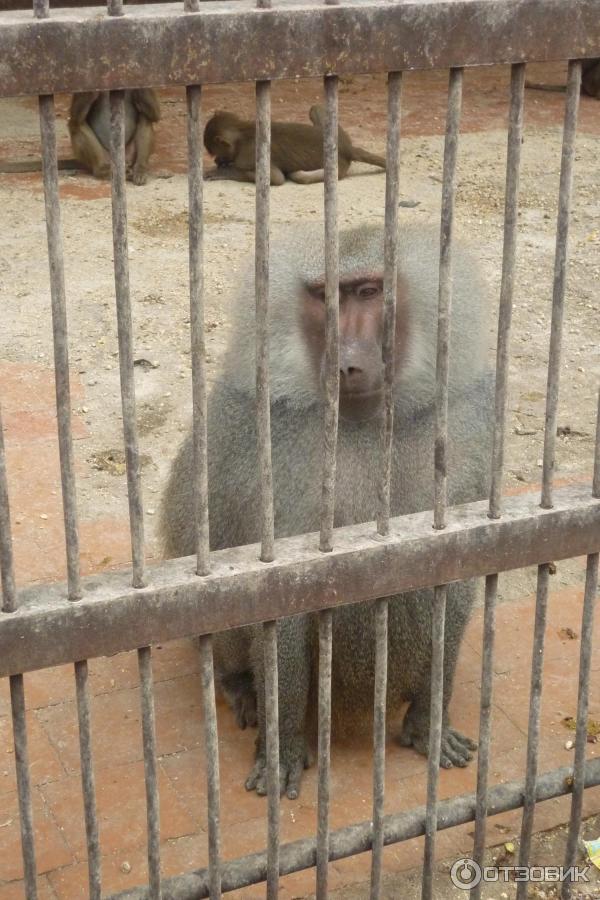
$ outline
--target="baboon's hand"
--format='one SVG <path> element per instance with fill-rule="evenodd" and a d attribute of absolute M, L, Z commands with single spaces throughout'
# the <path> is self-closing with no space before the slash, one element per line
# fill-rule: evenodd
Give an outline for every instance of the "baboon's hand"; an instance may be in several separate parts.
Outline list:
<path fill-rule="evenodd" d="M 305 741 L 303 737 L 297 737 L 291 742 L 285 742 L 289 745 L 280 752 L 279 772 L 280 788 L 280 795 L 286 794 L 289 799 L 297 799 L 300 791 L 300 785 L 304 769 L 310 765 L 310 760 Z M 263 796 L 267 795 L 267 771 L 266 754 L 262 750 L 258 750 L 255 764 L 244 784 L 247 790 L 256 790 L 258 795 Z"/>

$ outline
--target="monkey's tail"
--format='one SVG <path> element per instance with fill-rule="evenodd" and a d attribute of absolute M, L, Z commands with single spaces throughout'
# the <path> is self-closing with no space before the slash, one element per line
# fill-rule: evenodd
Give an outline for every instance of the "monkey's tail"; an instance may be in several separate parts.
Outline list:
<path fill-rule="evenodd" d="M 352 145 L 352 157 L 354 161 L 362 162 L 379 167 L 385 170 L 386 168 L 386 159 L 381 156 L 370 152 L 363 148 Z"/>
<path fill-rule="evenodd" d="M 0 174 L 14 174 L 36 172 L 42 171 L 42 163 L 41 159 L 34 159 L 32 160 L 4 161 L 0 161 Z M 84 170 L 85 168 L 81 162 L 73 158 L 67 159 L 58 159 L 58 169 L 62 171 L 67 170 Z"/>
<path fill-rule="evenodd" d="M 550 92 L 566 92 L 566 85 L 562 84 L 546 84 L 534 82 L 526 81 L 525 84 L 525 88 L 535 90 Z"/>

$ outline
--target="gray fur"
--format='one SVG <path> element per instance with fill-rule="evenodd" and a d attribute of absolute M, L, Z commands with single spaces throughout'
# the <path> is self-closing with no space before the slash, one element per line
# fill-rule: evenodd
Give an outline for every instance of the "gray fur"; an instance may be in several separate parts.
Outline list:
<path fill-rule="evenodd" d="M 276 537 L 318 531 L 323 439 L 323 409 L 319 377 L 299 334 L 298 299 L 302 282 L 323 276 L 322 230 L 303 226 L 284 230 L 272 248 L 270 309 L 271 415 Z M 433 444 L 439 241 L 437 230 L 402 226 L 399 232 L 399 270 L 408 284 L 410 300 L 408 348 L 396 376 L 391 512 L 395 516 L 433 508 Z M 233 329 L 220 378 L 210 394 L 208 414 L 211 549 L 260 541 L 254 393 L 254 283 L 252 262 L 241 279 L 232 306 Z M 448 482 L 449 504 L 461 504 L 486 496 L 493 408 L 492 379 L 486 367 L 486 295 L 472 255 L 455 245 L 453 260 L 454 283 L 451 340 Z M 427 753 L 430 684 L 432 589 L 391 598 L 389 618 L 389 704 L 396 706 L 406 699 L 411 701 L 400 741 Z M 306 616 L 279 622 L 279 680 L 282 789 L 297 797 L 301 767 L 306 761 L 306 721 L 315 633 Z M 374 520 L 377 509 L 377 488 L 380 459 L 379 417 L 363 422 L 339 420 L 335 526 Z M 347 606 L 335 611 L 333 662 L 334 704 L 353 708 L 372 704 L 374 654 L 373 603 Z M 216 669 L 241 724 L 252 723 L 253 696 L 228 689 L 228 684 L 252 684 L 236 675 L 253 672 L 258 718 L 257 764 L 246 785 L 264 793 L 264 718 L 261 628 L 249 627 L 215 638 Z M 191 435 L 187 437 L 176 456 L 163 502 L 162 523 L 166 554 L 175 557 L 194 553 Z M 447 726 L 447 712 L 457 654 L 475 594 L 473 581 L 448 587 L 445 664 L 445 726 L 442 750 L 442 765 L 466 765 L 474 745 Z M 383 228 L 363 227 L 340 233 L 340 271 L 383 271 Z"/>

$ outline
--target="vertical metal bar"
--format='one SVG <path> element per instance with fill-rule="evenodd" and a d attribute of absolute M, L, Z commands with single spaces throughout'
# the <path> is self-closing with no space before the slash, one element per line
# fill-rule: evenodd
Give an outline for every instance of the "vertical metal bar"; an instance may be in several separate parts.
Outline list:
<path fill-rule="evenodd" d="M 271 0 L 257 0 L 256 4 L 257 8 L 264 9 L 270 9 L 272 5 Z"/>
<path fill-rule="evenodd" d="M 20 828 L 24 874 L 25 900 L 37 900 L 36 864 L 30 778 L 28 756 L 24 685 L 23 675 L 19 674 L 9 677 L 15 761 L 20 819 Z"/>
<path fill-rule="evenodd" d="M 10 507 L 8 489 L 1 404 L 0 407 L 0 572 L 2 591 L 2 602 L 1 606 L 2 612 L 9 613 L 14 612 L 17 607 L 17 595 L 14 574 L 14 567 L 10 513 Z"/>
<path fill-rule="evenodd" d="M 481 866 L 485 850 L 488 781 L 489 767 L 492 711 L 493 657 L 495 634 L 496 607 L 498 584 L 498 573 L 486 576 L 485 587 L 484 627 L 481 692 L 476 804 L 476 818 L 473 859 Z M 477 884 L 470 890 L 470 895 L 473 900 L 481 900 L 481 884 Z"/>
<path fill-rule="evenodd" d="M 42 94 L 39 98 L 39 107 L 48 253 L 49 259 L 52 317 L 57 418 L 68 579 L 68 595 L 70 600 L 78 600 L 82 595 L 79 562 L 79 547 L 77 506 L 71 421 L 71 404 L 70 391 L 67 317 L 59 198 L 54 96 Z"/>
<path fill-rule="evenodd" d="M 265 687 L 266 741 L 267 771 L 268 819 L 267 872 L 267 900 L 277 900 L 279 883 L 280 812 L 279 734 L 278 691 L 277 621 L 267 621 L 263 626 Z"/>
<path fill-rule="evenodd" d="M 256 85 L 256 224 L 255 229 L 256 354 L 257 429 L 260 473 L 261 537 L 261 558 L 265 563 L 274 560 L 274 527 L 270 424 L 269 357 L 268 312 L 269 284 L 269 225 L 270 203 L 271 109 L 270 82 L 260 80 Z"/>
<path fill-rule="evenodd" d="M 107 0 L 107 11 L 110 16 L 120 16 L 124 15 L 123 0 Z"/>
<path fill-rule="evenodd" d="M 444 636 L 445 632 L 446 586 L 435 586 L 434 591 L 434 604 L 432 624 L 431 710 L 430 715 L 426 823 L 422 891 L 422 900 L 433 900 L 433 870 L 435 859 L 435 841 L 437 829 L 437 798 L 441 749 L 443 701 Z"/>
<path fill-rule="evenodd" d="M 572 798 L 570 821 L 565 858 L 565 866 L 567 870 L 576 864 L 583 803 L 583 794 L 585 783 L 584 775 L 587 741 L 587 733 L 589 702 L 594 614 L 598 588 L 599 553 L 588 555 L 582 617 L 580 654 L 578 699 Z M 572 893 L 572 884 L 569 878 L 563 882 L 561 896 L 563 900 L 569 900 Z"/>
<path fill-rule="evenodd" d="M 49 0 L 33 0 L 33 9 L 34 17 L 39 19 L 48 18 L 50 14 Z"/>
<path fill-rule="evenodd" d="M 384 323 L 382 349 L 384 372 L 384 400 L 382 430 L 382 466 L 379 510 L 377 528 L 378 534 L 385 535 L 389 534 L 391 462 L 392 452 L 394 403 L 393 399 L 395 335 L 396 327 L 398 223 L 400 115 L 401 85 L 401 72 L 389 72 L 388 77 L 388 124 L 386 158 L 387 163 L 386 176 L 384 258 Z"/>
<path fill-rule="evenodd" d="M 184 12 L 196 12 L 200 11 L 200 0 L 184 0 Z"/>
<path fill-rule="evenodd" d="M 452 279 L 451 252 L 459 129 L 461 112 L 463 69 L 450 69 L 445 142 L 444 151 L 440 245 L 438 317 L 436 372 L 436 409 L 434 527 L 440 529 L 445 527 L 446 496 L 447 490 L 447 458 L 448 394 L 449 349 Z"/>
<path fill-rule="evenodd" d="M 440 241 L 438 320 L 436 367 L 436 419 L 434 452 L 435 468 L 434 499 L 434 527 L 440 529 L 445 527 L 446 506 L 449 346 L 452 289 L 451 252 L 459 129 L 462 100 L 463 69 L 450 69 L 444 157 Z M 437 824 L 437 797 L 441 748 L 444 675 L 444 639 L 447 590 L 445 584 L 434 587 L 432 631 L 431 698 L 425 848 L 422 888 L 422 900 L 431 900 L 432 896 Z"/>
<path fill-rule="evenodd" d="M 552 507 L 552 491 L 562 335 L 567 258 L 567 246 L 572 187 L 572 174 L 582 65 L 578 62 L 569 63 L 562 152 L 554 275 L 553 303 L 548 374 L 541 506 L 545 508 Z M 534 817 L 538 761 L 544 644 L 549 578 L 549 564 L 543 564 L 538 567 L 538 574 L 532 667 L 528 734 L 526 782 L 519 857 L 519 865 L 528 866 Z M 517 888 L 517 900 L 526 900 L 527 885 L 520 882 Z"/>
<path fill-rule="evenodd" d="M 581 633 L 577 719 L 571 812 L 565 859 L 565 866 L 567 870 L 576 863 L 582 812 L 584 783 L 582 773 L 585 763 L 587 739 L 587 722 L 589 703 L 594 616 L 598 590 L 599 553 L 594 553 L 587 556 L 587 561 Z M 594 478 L 591 496 L 600 497 L 600 390 L 598 396 L 594 466 Z M 561 896 L 563 900 L 570 900 L 572 893 L 571 880 L 567 879 L 563 883 Z"/>
<path fill-rule="evenodd" d="M 89 695 L 88 686 L 88 665 L 86 660 L 75 662 L 74 668 L 76 687 L 82 786 L 87 845 L 89 894 L 90 900 L 101 900 L 101 876 L 100 853 L 96 804 L 96 798 L 92 751 Z"/>
<path fill-rule="evenodd" d="M 595 453 L 593 477 L 592 496 L 595 498 L 600 498 L 600 389 L 598 395 L 598 401 L 596 425 Z"/>
<path fill-rule="evenodd" d="M 207 771 L 209 876 L 209 892 L 210 900 L 219 900 L 221 895 L 220 854 L 220 788 L 219 755 L 214 674 L 213 647 L 212 635 L 200 636 L 199 644 L 201 667 L 201 678 L 204 721 L 205 755 Z"/>
<path fill-rule="evenodd" d="M 375 635 L 376 645 L 374 701 L 373 752 L 373 826 L 370 894 L 371 900 L 378 900 L 381 892 L 383 854 L 385 785 L 385 754 L 388 642 L 388 599 L 380 598 L 375 603 Z"/>
<path fill-rule="evenodd" d="M 138 649 L 138 664 L 140 679 L 142 726 L 146 795 L 148 846 L 149 892 L 150 900 L 161 900 L 160 845 L 160 817 L 156 754 L 155 720 L 151 650 L 149 646 Z"/>
<path fill-rule="evenodd" d="M 139 454 L 136 418 L 131 305 L 129 283 L 126 192 L 125 183 L 125 136 L 124 91 L 112 91 L 110 95 L 111 125 L 112 218 L 120 374 L 124 438 L 127 469 L 128 495 L 132 554 L 133 586 L 139 588 L 144 586 L 144 529 Z"/>
<path fill-rule="evenodd" d="M 549 564 L 541 564 L 538 568 L 536 603 L 531 675 L 528 732 L 526 781 L 520 843 L 519 866 L 528 866 L 533 825 L 538 763 L 538 755 L 544 647 L 544 639 L 546 624 L 547 604 L 549 585 Z M 517 900 L 525 900 L 527 893 L 522 891 L 519 883 L 517 887 Z"/>
<path fill-rule="evenodd" d="M 203 160 L 201 108 L 201 86 L 187 86 L 186 90 L 187 110 L 189 225 L 190 320 L 193 404 L 194 480 L 196 528 L 197 575 L 206 575 L 209 571 L 209 525 L 208 502 L 206 355 L 204 317 L 203 237 Z"/>
<path fill-rule="evenodd" d="M 501 499 L 503 472 L 509 355 L 517 235 L 520 162 L 522 136 L 525 64 L 514 64 L 511 69 L 511 79 L 506 178 L 503 256 L 497 341 L 494 431 L 489 516 L 498 519 L 501 514 Z M 498 574 L 486 576 L 479 740 L 475 832 L 473 858 L 482 866 L 486 834 L 487 800 L 491 731 L 493 680 L 493 658 L 495 634 L 495 612 L 498 588 Z M 480 900 L 482 887 L 480 882 L 471 889 L 470 895 L 475 900 Z"/>
<path fill-rule="evenodd" d="M 328 894 L 329 830 L 330 780 L 331 699 L 332 670 L 332 609 L 327 609 L 319 612 L 319 661 L 318 684 L 318 817 L 316 863 L 316 900 L 327 900 Z"/>
<path fill-rule="evenodd" d="M 325 290 L 326 298 L 325 408 L 324 452 L 320 531 L 320 551 L 329 553 L 332 549 L 335 502 L 335 483 L 339 396 L 339 250 L 337 192 L 338 168 L 338 76 L 327 76 L 324 80 L 326 111 L 324 137 Z"/>
<path fill-rule="evenodd" d="M 489 516 L 497 519 L 501 514 L 501 498 L 504 461 L 508 374 L 517 235 L 519 184 L 523 121 L 525 64 L 516 64 L 511 67 L 510 109 L 509 114 L 505 201 L 503 254 L 497 341 L 494 432 Z"/>
<path fill-rule="evenodd" d="M 552 485 L 554 472 L 558 397 L 559 391 L 562 333 L 568 253 L 568 244 L 576 134 L 581 82 L 581 61 L 571 61 L 568 68 L 567 91 L 564 121 L 555 254 L 552 314 L 547 389 L 543 463 L 541 504 L 543 508 L 552 508 Z"/>

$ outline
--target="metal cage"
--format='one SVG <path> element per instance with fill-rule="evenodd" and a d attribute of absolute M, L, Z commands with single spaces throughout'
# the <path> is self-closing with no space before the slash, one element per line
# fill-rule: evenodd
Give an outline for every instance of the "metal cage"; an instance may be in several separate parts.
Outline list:
<path fill-rule="evenodd" d="M 592 627 L 600 550 L 600 425 L 597 430 L 593 485 L 552 489 L 572 175 L 582 58 L 600 55 L 600 20 L 597 0 L 363 0 L 334 3 L 252 0 L 135 6 L 125 13 L 122 0 L 109 0 L 106 15 L 93 8 L 49 11 L 49 0 L 33 0 L 33 11 L 0 13 L 0 96 L 39 95 L 68 583 L 15 590 L 6 470 L 0 425 L 0 559 L 4 600 L 0 617 L 0 675 L 9 679 L 27 900 L 36 898 L 35 834 L 29 777 L 23 672 L 74 662 L 91 899 L 101 898 L 100 850 L 95 797 L 86 659 L 136 649 L 139 661 L 147 805 L 149 886 L 125 892 L 119 897 L 191 900 L 266 881 L 268 898 L 277 897 L 279 875 L 316 866 L 317 897 L 327 897 L 328 861 L 372 850 L 371 897 L 381 894 L 382 846 L 425 834 L 422 898 L 431 898 L 435 840 L 438 830 L 475 820 L 474 860 L 482 862 L 487 814 L 523 807 L 520 865 L 528 864 L 535 801 L 573 794 L 566 867 L 575 863 L 584 787 L 600 784 L 600 759 L 585 760 Z M 199 505 L 197 556 L 146 568 L 135 403 L 128 263 L 123 91 L 131 87 L 185 85 L 187 99 L 189 166 L 189 254 L 194 425 Z M 270 442 L 268 361 L 270 81 L 297 75 L 323 77 L 326 103 L 325 151 L 325 217 L 328 395 L 320 534 L 274 540 Z M 111 91 L 113 233 L 120 369 L 131 532 L 132 570 L 81 579 L 79 567 L 77 510 L 70 413 L 69 364 L 53 93 L 84 90 Z M 262 544 L 209 553 L 203 300 L 201 96 L 203 83 L 254 80 L 257 106 L 256 253 L 258 431 L 260 448 Z M 384 460 L 378 522 L 333 529 L 338 380 L 337 96 L 339 75 L 388 72 L 388 122 L 385 218 L 386 402 L 382 425 Z M 489 500 L 454 509 L 446 504 L 447 392 L 453 210 L 463 68 L 499 63 L 512 64 L 502 276 L 498 332 L 492 489 Z M 393 406 L 391 401 L 402 70 L 450 68 L 443 178 L 438 336 L 435 510 L 390 520 L 389 488 Z M 426 807 L 384 816 L 385 704 L 387 670 L 387 600 L 377 599 L 373 795 L 372 820 L 329 832 L 329 747 L 331 692 L 332 611 L 338 604 L 379 598 L 423 586 L 435 586 L 432 722 Z M 501 498 L 512 296 L 515 259 L 525 63 L 555 59 L 570 60 L 565 110 L 556 245 L 541 501 L 529 496 Z M 165 880 L 161 875 L 151 645 L 191 634 L 199 636 L 208 782 L 209 868 Z M 264 622 L 268 753 L 268 846 L 266 851 L 223 864 L 220 859 L 218 745 L 211 635 L 227 627 Z M 317 837 L 279 845 L 277 619 L 302 611 L 319 614 L 319 767 Z M 440 745 L 445 584 L 474 576 L 485 576 L 485 613 L 477 793 L 438 802 L 437 791 Z M 495 604 L 499 572 L 537 563 L 538 573 L 526 774 L 524 782 L 488 787 Z M 549 561 L 586 554 L 588 559 L 583 607 L 575 765 L 538 775 L 538 746 Z"/>

